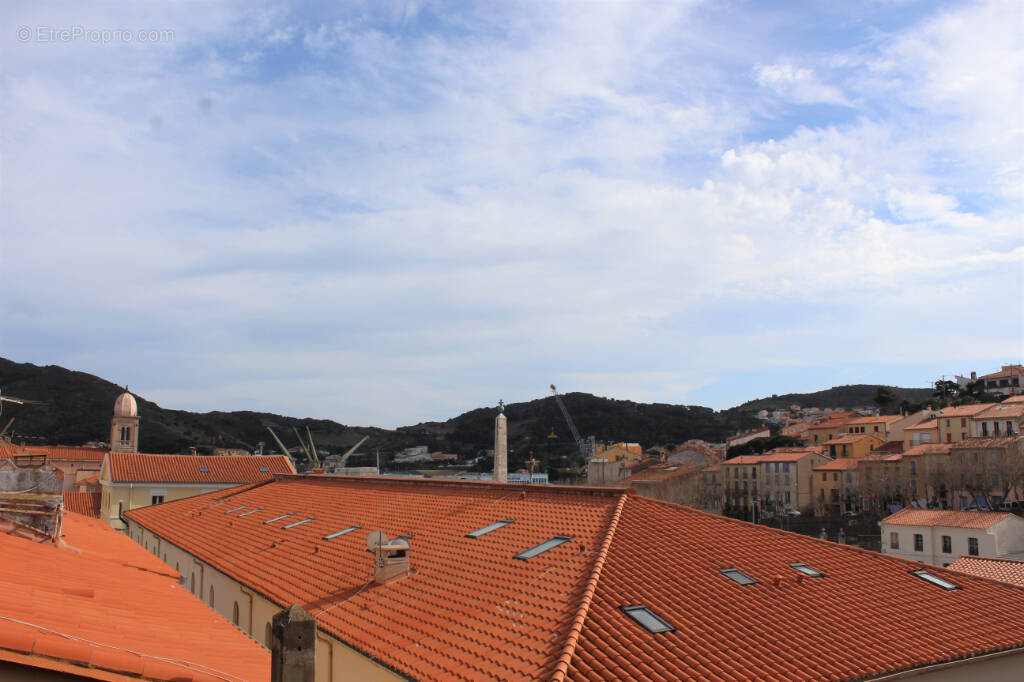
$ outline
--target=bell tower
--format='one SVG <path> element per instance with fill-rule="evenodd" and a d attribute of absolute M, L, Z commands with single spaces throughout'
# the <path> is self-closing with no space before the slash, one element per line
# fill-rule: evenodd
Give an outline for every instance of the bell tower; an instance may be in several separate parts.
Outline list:
<path fill-rule="evenodd" d="M 128 391 L 126 387 L 124 392 L 115 400 L 113 414 L 111 421 L 110 448 L 112 452 L 127 452 L 134 453 L 138 452 L 139 432 L 139 419 L 136 400 Z"/>

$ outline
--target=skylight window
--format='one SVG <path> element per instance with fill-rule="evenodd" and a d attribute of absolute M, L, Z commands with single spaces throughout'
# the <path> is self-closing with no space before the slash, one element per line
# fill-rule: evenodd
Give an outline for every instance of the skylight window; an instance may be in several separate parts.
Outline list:
<path fill-rule="evenodd" d="M 291 523 L 282 527 L 285 529 L 289 529 L 306 523 L 315 519 L 315 517 L 310 517 L 305 519 Z"/>
<path fill-rule="evenodd" d="M 261 511 L 262 511 L 262 508 L 254 508 L 250 510 L 242 513 L 238 515 L 238 519 L 239 518 Z"/>
<path fill-rule="evenodd" d="M 916 570 L 911 572 L 914 575 L 946 590 L 954 590 L 959 589 L 958 586 L 953 583 L 939 577 L 925 570 Z"/>
<path fill-rule="evenodd" d="M 224 512 L 224 514 L 229 514 L 238 511 L 245 508 L 249 506 L 250 505 L 242 505 L 231 509 L 230 509 Z"/>
<path fill-rule="evenodd" d="M 720 573 L 741 585 L 757 584 L 756 580 L 738 569 L 734 568 L 729 568 L 725 569 L 721 569 Z"/>
<path fill-rule="evenodd" d="M 641 605 L 620 607 L 622 611 L 650 632 L 655 633 L 673 632 L 675 628 L 646 607 Z"/>
<path fill-rule="evenodd" d="M 259 468 L 259 472 L 261 472 L 265 473 L 269 472 L 269 468 L 265 466 L 260 466 Z"/>
<path fill-rule="evenodd" d="M 824 573 L 813 568 L 803 563 L 795 562 L 797 563 L 790 563 L 789 566 L 794 569 L 808 576 L 816 578 L 826 577 Z"/>
<path fill-rule="evenodd" d="M 291 513 L 287 513 L 273 518 L 263 522 L 265 524 L 269 524 L 277 521 L 295 515 Z"/>
<path fill-rule="evenodd" d="M 562 544 L 571 540 L 572 536 L 566 536 L 560 535 L 552 538 L 518 554 L 516 554 L 514 558 L 523 560 L 527 560 L 550 550 Z"/>
<path fill-rule="evenodd" d="M 323 540 L 328 540 L 336 538 L 357 530 L 362 527 L 359 525 L 355 525 L 344 529 L 324 536 Z"/>
<path fill-rule="evenodd" d="M 514 520 L 501 520 L 466 534 L 466 537 L 473 538 L 477 538 L 503 527 L 510 524 L 514 523 Z"/>
<path fill-rule="evenodd" d="M 209 467 L 203 466 L 202 465 L 199 469 L 200 474 L 201 473 L 210 473 Z"/>

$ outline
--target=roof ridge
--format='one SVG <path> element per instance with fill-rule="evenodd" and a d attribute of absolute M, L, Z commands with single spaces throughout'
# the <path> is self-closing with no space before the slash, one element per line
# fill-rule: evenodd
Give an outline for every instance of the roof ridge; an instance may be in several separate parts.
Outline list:
<path fill-rule="evenodd" d="M 598 584 L 603 566 L 610 550 L 610 546 L 616 531 L 618 522 L 627 500 L 631 496 L 627 490 L 622 494 L 610 521 L 601 547 L 595 560 L 593 570 L 585 588 L 578 610 L 569 630 L 564 647 L 555 666 L 555 671 L 551 678 L 553 682 L 562 682 L 565 678 L 585 621 L 589 612 L 590 606 Z"/>

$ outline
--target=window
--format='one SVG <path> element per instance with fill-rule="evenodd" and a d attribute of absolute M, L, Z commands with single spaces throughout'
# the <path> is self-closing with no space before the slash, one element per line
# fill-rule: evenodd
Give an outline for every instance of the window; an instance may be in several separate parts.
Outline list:
<path fill-rule="evenodd" d="M 151 505 L 163 504 L 165 496 L 163 495 L 151 495 Z"/>
<path fill-rule="evenodd" d="M 650 632 L 655 633 L 662 633 L 674 631 L 676 629 L 646 607 L 641 605 L 631 606 L 621 607 L 622 611 Z"/>
<path fill-rule="evenodd" d="M 924 552 L 923 534 L 914 534 L 913 538 L 914 542 L 914 551 L 919 552 Z"/>
<path fill-rule="evenodd" d="M 272 646 L 272 627 L 270 622 L 265 623 L 265 645 L 269 650 Z"/>
<path fill-rule="evenodd" d="M 969 537 L 968 540 L 968 551 L 969 555 L 974 556 L 979 556 L 979 548 L 978 539 L 975 537 Z"/>
<path fill-rule="evenodd" d="M 827 474 L 826 472 L 822 472 L 822 480 L 823 482 L 827 481 Z"/>
<path fill-rule="evenodd" d="M 735 568 L 728 568 L 726 569 L 721 569 L 720 573 L 741 585 L 757 584 L 757 581 L 748 575 Z"/>
<path fill-rule="evenodd" d="M 190 590 L 194 595 L 195 593 L 195 574 L 194 571 L 191 575 L 190 582 Z"/>
<path fill-rule="evenodd" d="M 212 584 L 209 589 L 209 599 L 208 597 L 210 608 L 214 608 L 215 605 L 214 588 Z"/>
<path fill-rule="evenodd" d="M 790 563 L 789 566 L 802 573 L 808 576 L 816 578 L 820 578 L 826 576 L 822 572 L 810 567 L 806 564 L 797 562 L 798 563 Z"/>
<path fill-rule="evenodd" d="M 992 487 L 997 488 L 998 488 L 999 484 L 999 477 L 997 474 L 993 474 L 992 479 Z"/>
<path fill-rule="evenodd" d="M 952 547 L 951 536 L 945 535 L 941 537 L 942 545 L 942 552 L 948 554 L 952 553 Z"/>
<path fill-rule="evenodd" d="M 239 624 L 239 606 L 236 600 L 233 605 L 232 615 L 232 619 L 233 625 L 238 626 Z"/>
<path fill-rule="evenodd" d="M 515 559 L 527 560 L 552 549 L 559 546 L 564 543 L 570 541 L 573 537 L 567 536 L 559 535 L 515 555 Z"/>
<path fill-rule="evenodd" d="M 917 462 L 915 461 L 911 461 L 910 464 L 910 474 L 914 477 L 917 473 Z"/>
<path fill-rule="evenodd" d="M 961 428 L 965 428 L 967 425 L 967 419 L 965 418 L 961 418 Z"/>
<path fill-rule="evenodd" d="M 1011 435 L 1013 433 L 1012 424 L 1014 424 L 1010 421 L 1006 421 L 1005 424 L 1005 431 L 1007 435 Z"/>
<path fill-rule="evenodd" d="M 501 520 L 466 534 L 466 537 L 473 538 L 477 538 L 515 522 L 512 520 Z"/>
<path fill-rule="evenodd" d="M 202 465 L 199 469 L 200 474 L 201 473 L 210 473 L 209 467 L 203 466 Z"/>
<path fill-rule="evenodd" d="M 899 534 L 896 532 L 890 532 L 890 549 L 899 549 Z"/>
<path fill-rule="evenodd" d="M 269 472 L 269 468 L 265 466 L 260 466 L 259 468 L 259 472 L 263 473 L 267 473 Z"/>
<path fill-rule="evenodd" d="M 783 472 L 788 474 L 790 470 L 790 466 L 788 462 L 784 463 L 783 464 Z"/>
<path fill-rule="evenodd" d="M 324 540 L 328 540 L 336 538 L 354 531 L 362 527 L 358 525 L 355 525 L 339 531 L 334 532 L 323 537 Z"/>
<path fill-rule="evenodd" d="M 918 570 L 910 572 L 911 574 L 947 590 L 954 590 L 959 588 L 956 585 L 933 574 L 925 570 Z"/>
<path fill-rule="evenodd" d="M 791 495 L 790 491 L 786 491 L 785 494 L 785 503 L 790 505 L 791 501 Z"/>

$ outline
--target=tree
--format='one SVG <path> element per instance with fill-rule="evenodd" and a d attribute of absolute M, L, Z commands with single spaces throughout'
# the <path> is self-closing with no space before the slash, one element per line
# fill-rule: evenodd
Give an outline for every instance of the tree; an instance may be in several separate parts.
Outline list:
<path fill-rule="evenodd" d="M 873 401 L 879 405 L 880 411 L 884 414 L 889 412 L 892 406 L 896 401 L 898 397 L 896 393 L 889 387 L 885 386 L 879 386 Z"/>

